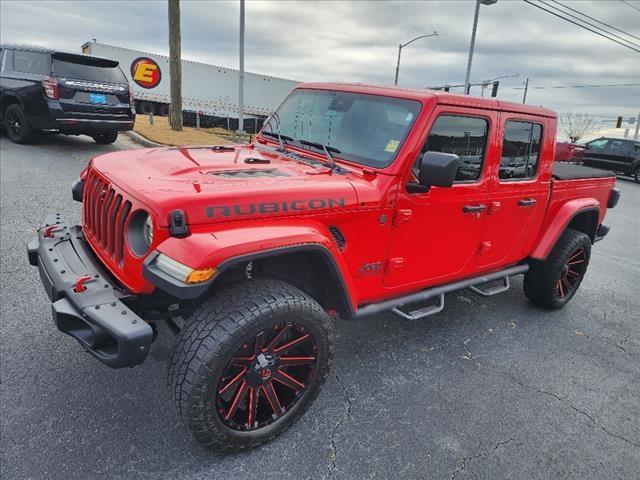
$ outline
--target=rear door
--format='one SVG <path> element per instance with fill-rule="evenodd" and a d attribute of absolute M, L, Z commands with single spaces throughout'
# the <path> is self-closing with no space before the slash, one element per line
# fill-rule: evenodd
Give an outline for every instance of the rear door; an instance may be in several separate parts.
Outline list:
<path fill-rule="evenodd" d="M 553 137 L 555 132 L 545 133 L 550 127 L 548 120 L 542 117 L 534 117 L 504 112 L 500 116 L 499 147 L 500 157 L 493 166 L 490 201 L 486 225 L 478 258 L 478 265 L 481 269 L 508 265 L 519 261 L 526 257 L 531 249 L 543 222 L 550 189 L 550 168 L 541 168 L 541 165 L 548 166 L 552 165 L 554 156 Z"/>

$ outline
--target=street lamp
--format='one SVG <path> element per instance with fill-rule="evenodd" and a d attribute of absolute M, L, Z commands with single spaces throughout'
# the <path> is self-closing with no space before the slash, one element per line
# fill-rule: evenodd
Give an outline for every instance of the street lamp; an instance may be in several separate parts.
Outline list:
<path fill-rule="evenodd" d="M 497 3 L 497 0 L 476 0 L 476 4 L 473 27 L 468 60 L 467 67 L 465 82 L 465 88 L 464 93 L 468 95 L 470 88 L 470 76 L 472 60 L 474 50 L 476 33 L 479 14 L 480 4 L 491 5 Z"/>
<path fill-rule="evenodd" d="M 399 44 L 398 53 L 397 63 L 395 75 L 395 80 L 394 85 L 398 85 L 398 80 L 400 61 L 402 48 L 407 46 L 415 41 L 420 39 L 429 37 L 438 36 L 438 34 L 435 30 L 432 34 L 427 34 L 419 36 L 415 38 L 404 44 Z"/>

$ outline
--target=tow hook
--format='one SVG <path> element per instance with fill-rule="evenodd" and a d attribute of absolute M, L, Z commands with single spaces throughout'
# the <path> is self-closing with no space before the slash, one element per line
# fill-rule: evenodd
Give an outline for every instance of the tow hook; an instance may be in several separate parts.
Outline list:
<path fill-rule="evenodd" d="M 81 293 L 87 290 L 85 283 L 89 282 L 94 280 L 94 277 L 87 275 L 86 276 L 82 276 L 77 279 L 73 291 L 77 293 Z"/>
<path fill-rule="evenodd" d="M 54 231 L 58 231 L 61 227 L 58 225 L 50 225 L 45 228 L 43 235 L 46 238 L 54 238 Z"/>

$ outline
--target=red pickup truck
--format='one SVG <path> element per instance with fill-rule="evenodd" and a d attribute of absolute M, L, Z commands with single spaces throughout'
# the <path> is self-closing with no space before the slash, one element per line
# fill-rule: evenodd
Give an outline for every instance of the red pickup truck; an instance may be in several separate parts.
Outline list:
<path fill-rule="evenodd" d="M 553 309 L 563 307 L 575 294 L 585 274 L 593 243 L 608 234 L 603 216 L 619 200 L 613 173 L 554 162 L 556 115 L 550 110 L 500 101 L 430 91 L 343 84 L 304 84 L 295 89 L 266 123 L 251 145 L 172 147 L 111 153 L 92 159 L 72 189 L 73 198 L 83 204 L 83 226 L 68 226 L 57 213 L 48 216 L 28 246 L 29 261 L 38 267 L 59 329 L 77 339 L 88 352 L 111 367 L 135 366 L 145 360 L 161 322 L 179 335 L 169 370 L 169 383 L 181 418 L 197 439 L 214 450 L 252 447 L 274 437 L 300 417 L 320 391 L 331 364 L 333 319 L 365 320 L 368 315 L 389 311 L 411 322 L 443 310 L 446 294 L 468 288 L 480 295 L 494 295 L 509 289 L 511 276 L 524 274 L 524 294 L 532 303 Z"/>

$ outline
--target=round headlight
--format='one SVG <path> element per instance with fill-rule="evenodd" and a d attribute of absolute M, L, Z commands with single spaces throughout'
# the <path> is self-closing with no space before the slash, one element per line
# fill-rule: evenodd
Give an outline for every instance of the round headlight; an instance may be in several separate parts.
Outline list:
<path fill-rule="evenodd" d="M 152 219 L 148 213 L 142 210 L 139 210 L 133 214 L 129 222 L 127 230 L 127 238 L 128 244 L 133 253 L 138 256 L 142 256 L 146 254 L 151 246 L 153 241 L 153 223 Z"/>

